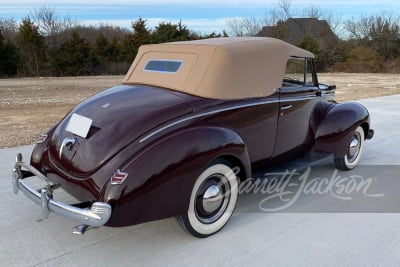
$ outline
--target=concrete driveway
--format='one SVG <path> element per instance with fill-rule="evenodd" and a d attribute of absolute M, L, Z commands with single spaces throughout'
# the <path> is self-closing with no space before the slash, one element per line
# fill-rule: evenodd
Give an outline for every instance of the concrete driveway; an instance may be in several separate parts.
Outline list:
<path fill-rule="evenodd" d="M 400 213 L 274 213 L 240 212 L 236 213 L 222 231 L 215 235 L 205 239 L 195 238 L 186 233 L 176 224 L 174 218 L 118 229 L 104 227 L 96 230 L 88 231 L 83 237 L 70 234 L 74 223 L 52 213 L 47 221 L 35 222 L 39 217 L 39 208 L 21 194 L 13 195 L 11 185 L 11 171 L 16 153 L 21 151 L 28 159 L 32 146 L 0 150 L 0 192 L 2 199 L 0 210 L 0 266 L 188 266 L 322 266 L 377 266 L 400 266 Z M 375 165 L 379 169 L 383 165 L 400 165 L 400 95 L 358 101 L 370 110 L 375 137 L 366 143 L 361 165 Z M 400 175 L 393 166 L 386 166 L 386 175 L 396 178 Z M 319 201 L 319 196 L 312 196 L 312 200 L 302 205 L 316 205 Z M 400 203 L 393 203 L 394 206 L 400 206 Z"/>

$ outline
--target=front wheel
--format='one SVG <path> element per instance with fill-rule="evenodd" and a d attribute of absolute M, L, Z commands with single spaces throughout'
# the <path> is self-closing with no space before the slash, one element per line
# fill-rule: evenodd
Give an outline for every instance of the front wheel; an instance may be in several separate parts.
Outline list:
<path fill-rule="evenodd" d="M 238 183 L 237 176 L 229 165 L 224 162 L 216 162 L 205 169 L 196 180 L 191 195 L 189 207 L 187 213 L 178 217 L 178 220 L 184 228 L 196 237 L 207 237 L 221 230 L 230 218 L 235 208 L 238 196 Z"/>
<path fill-rule="evenodd" d="M 337 158 L 334 160 L 335 166 L 337 169 L 346 171 L 349 170 L 353 169 L 358 163 L 361 157 L 362 152 L 365 140 L 365 136 L 363 128 L 359 125 L 354 132 L 353 132 L 347 152 L 343 157 Z"/>

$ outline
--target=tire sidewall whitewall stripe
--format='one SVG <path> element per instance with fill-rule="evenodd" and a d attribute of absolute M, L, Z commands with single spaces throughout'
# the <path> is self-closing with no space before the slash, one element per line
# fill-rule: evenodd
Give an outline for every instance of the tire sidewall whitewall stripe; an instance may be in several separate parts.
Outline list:
<path fill-rule="evenodd" d="M 233 212 L 235 208 L 238 196 L 238 183 L 236 175 L 230 167 L 224 164 L 216 164 L 209 167 L 199 176 L 194 185 L 191 196 L 188 213 L 188 219 L 193 229 L 200 234 L 205 235 L 209 235 L 214 233 L 218 231 L 227 223 Z M 215 222 L 208 224 L 202 223 L 197 217 L 195 210 L 195 202 L 196 194 L 203 182 L 207 180 L 211 176 L 216 174 L 220 174 L 226 177 L 230 190 L 228 204 L 224 213 Z"/>
<path fill-rule="evenodd" d="M 358 163 L 361 157 L 364 145 L 365 137 L 363 128 L 360 126 L 358 126 L 355 131 L 355 133 L 359 133 L 361 138 L 360 142 L 360 146 L 357 157 L 356 158 L 353 162 L 349 162 L 347 154 L 345 155 L 344 160 L 346 165 L 349 169 L 353 169 Z"/>

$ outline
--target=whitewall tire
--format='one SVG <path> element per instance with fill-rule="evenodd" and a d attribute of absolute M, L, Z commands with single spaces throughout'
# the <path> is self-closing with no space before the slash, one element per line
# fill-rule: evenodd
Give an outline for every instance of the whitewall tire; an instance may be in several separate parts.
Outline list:
<path fill-rule="evenodd" d="M 207 237 L 221 230 L 228 221 L 234 211 L 238 197 L 238 178 L 230 166 L 224 161 L 218 161 L 206 168 L 197 179 L 195 183 L 191 194 L 188 212 L 178 218 L 182 226 L 193 235 L 197 237 Z"/>
<path fill-rule="evenodd" d="M 338 158 L 334 159 L 335 167 L 340 170 L 345 170 L 345 171 L 353 169 L 358 163 L 361 157 L 364 145 L 365 140 L 365 136 L 363 128 L 360 126 L 358 126 L 355 131 L 354 131 L 350 141 L 348 149 L 346 153 L 343 157 Z"/>

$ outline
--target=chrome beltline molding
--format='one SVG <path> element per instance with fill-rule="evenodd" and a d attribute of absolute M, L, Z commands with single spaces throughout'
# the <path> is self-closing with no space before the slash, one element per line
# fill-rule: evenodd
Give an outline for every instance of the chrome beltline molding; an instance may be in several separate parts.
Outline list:
<path fill-rule="evenodd" d="M 298 101 L 310 100 L 315 98 L 318 96 L 314 95 L 306 95 L 308 96 L 300 97 L 288 98 L 284 100 L 278 100 L 280 99 L 259 102 L 247 104 L 240 104 L 242 105 L 233 106 L 212 111 L 201 113 L 189 116 L 173 122 L 162 127 L 148 134 L 139 141 L 139 143 L 142 143 L 159 133 L 167 129 L 184 122 L 194 119 L 207 116 L 212 115 L 223 112 L 237 109 L 242 108 L 257 106 L 267 104 L 276 103 L 280 103 Z"/>

